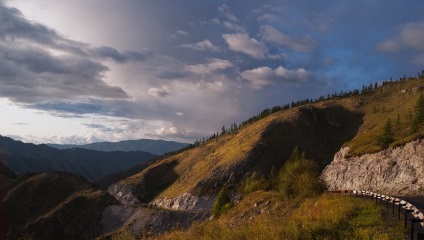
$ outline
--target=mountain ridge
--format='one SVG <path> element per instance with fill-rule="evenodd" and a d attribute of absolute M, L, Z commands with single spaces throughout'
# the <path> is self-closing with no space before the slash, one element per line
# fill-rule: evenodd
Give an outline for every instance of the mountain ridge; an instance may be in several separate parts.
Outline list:
<path fill-rule="evenodd" d="M 22 175 L 28 172 L 57 171 L 64 171 L 78 174 L 92 181 L 99 178 L 112 173 L 121 171 L 156 157 L 158 156 L 145 152 L 106 152 L 75 148 L 60 150 L 50 147 L 44 144 L 38 145 L 16 141 L 10 138 L 0 136 L 0 160 L 17 174 Z"/>
<path fill-rule="evenodd" d="M 151 153 L 157 155 L 162 155 L 166 153 L 176 151 L 188 145 L 188 144 L 179 142 L 162 140 L 144 139 L 139 139 L 137 140 L 127 140 L 116 142 L 99 142 L 87 144 L 80 145 L 66 144 L 53 144 L 49 143 L 45 145 L 47 145 L 61 150 L 65 149 L 76 148 L 80 148 L 99 151 L 108 151 L 106 152 L 115 151 L 122 151 L 126 152 L 131 151 L 142 151 Z"/>

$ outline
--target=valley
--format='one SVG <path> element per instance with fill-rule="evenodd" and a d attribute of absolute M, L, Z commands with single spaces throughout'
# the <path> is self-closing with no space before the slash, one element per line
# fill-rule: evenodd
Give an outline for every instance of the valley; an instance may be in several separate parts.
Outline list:
<path fill-rule="evenodd" d="M 118 173 L 103 176 L 98 182 L 100 187 L 77 176 L 61 173 L 13 174 L 13 167 L 0 167 L 2 179 L 0 210 L 11 216 L 0 237 L 31 236 L 36 240 L 54 234 L 62 239 L 75 239 L 76 235 L 83 239 L 136 239 L 141 238 L 174 239 L 211 239 L 212 236 L 231 239 L 260 238 L 314 239 L 318 238 L 343 239 L 353 235 L 358 239 L 371 238 L 400 239 L 405 233 L 396 221 L 390 228 L 386 224 L 384 212 L 365 201 L 347 196 L 338 196 L 324 193 L 325 187 L 331 190 L 352 190 L 358 188 L 370 190 L 381 190 L 388 194 L 422 195 L 423 184 L 420 177 L 423 164 L 422 138 L 424 134 L 424 124 L 414 121 L 420 113 L 420 102 L 424 89 L 421 78 L 410 78 L 386 83 L 361 93 L 347 93 L 315 101 L 306 101 L 301 104 L 269 113 L 239 125 L 234 129 L 176 152 L 156 157 Z M 379 140 L 383 135 L 389 118 L 393 122 L 390 142 L 383 146 Z M 18 158 L 29 158 L 30 150 L 3 162 L 10 164 Z M 55 230 L 48 233 L 37 231 L 41 225 Z M 53 156 L 58 151 L 42 146 Z M 80 223 L 88 227 L 80 229 L 73 226 Z M 221 194 L 226 200 L 218 204 Z M 22 208 L 22 213 L 16 214 L 17 208 Z M 36 154 L 40 149 L 32 146 Z"/>

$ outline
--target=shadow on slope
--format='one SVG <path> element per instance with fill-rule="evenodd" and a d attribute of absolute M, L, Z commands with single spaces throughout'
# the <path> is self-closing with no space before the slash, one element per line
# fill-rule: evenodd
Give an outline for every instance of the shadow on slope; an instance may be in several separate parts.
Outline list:
<path fill-rule="evenodd" d="M 159 195 L 161 192 L 167 188 L 177 180 L 179 176 L 175 171 L 174 168 L 178 165 L 178 161 L 173 161 L 169 162 L 166 162 L 163 164 L 158 165 L 151 168 L 147 171 L 140 177 L 142 178 L 135 186 L 135 194 L 140 201 L 145 203 L 149 202 Z"/>
<path fill-rule="evenodd" d="M 222 186 L 226 186 L 240 183 L 245 177 L 255 171 L 268 175 L 272 167 L 280 168 L 289 157 L 295 147 L 298 147 L 301 151 L 305 151 L 308 157 L 318 161 L 322 169 L 333 159 L 335 153 L 342 147 L 344 143 L 350 140 L 355 136 L 363 122 L 363 114 L 350 111 L 336 105 L 331 106 L 319 107 L 306 106 L 280 113 L 270 118 L 262 120 L 265 129 L 261 134 L 259 141 L 249 150 L 246 158 L 240 161 L 231 164 L 224 168 L 217 169 L 215 174 L 201 181 L 201 184 L 197 184 L 191 192 L 195 195 L 207 195 L 216 192 Z"/>
<path fill-rule="evenodd" d="M 31 236 L 35 239 L 91 239 L 97 236 L 101 233 L 102 227 L 100 222 L 103 210 L 107 205 L 118 204 L 116 200 L 106 192 L 98 190 L 95 186 L 87 182 L 80 177 L 74 175 L 63 173 L 42 173 L 44 174 L 33 175 L 29 174 L 17 179 L 7 186 L 5 193 L 0 196 L 0 210 L 3 221 L 0 230 L 0 239 L 16 239 L 26 236 Z"/>
<path fill-rule="evenodd" d="M 289 157 L 295 147 L 298 147 L 301 151 L 305 151 L 307 156 L 317 161 L 320 165 L 323 168 L 331 162 L 336 152 L 348 141 L 355 137 L 360 127 L 363 123 L 363 114 L 350 111 L 339 106 L 332 106 L 321 108 L 308 106 L 299 108 L 295 117 L 288 121 L 275 121 L 268 126 L 261 139 L 261 142 L 252 153 L 258 158 L 254 163 L 253 171 L 268 172 L 273 165 L 279 169 Z"/>

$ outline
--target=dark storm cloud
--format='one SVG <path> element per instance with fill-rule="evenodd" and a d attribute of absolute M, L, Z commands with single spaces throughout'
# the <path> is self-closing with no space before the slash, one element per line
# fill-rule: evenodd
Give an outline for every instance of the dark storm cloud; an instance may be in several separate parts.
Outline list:
<path fill-rule="evenodd" d="M 105 59 L 111 59 L 119 63 L 125 63 L 129 61 L 141 61 L 153 55 L 150 51 L 137 51 L 129 50 L 121 52 L 110 46 L 91 47 L 87 44 L 75 41 L 62 37 L 53 30 L 41 24 L 31 22 L 24 18 L 20 11 L 6 6 L 0 1 L 0 97 L 6 97 L 17 103 L 24 104 L 35 108 L 74 112 L 80 107 L 79 113 L 94 111 L 100 111 L 100 109 L 87 108 L 84 98 L 126 99 L 130 96 L 120 87 L 110 85 L 104 81 L 105 74 L 110 69 L 101 61 Z M 67 107 L 60 105 L 49 105 L 44 102 L 62 101 L 64 100 L 76 103 Z M 77 105 L 82 102 L 82 105 Z"/>
<path fill-rule="evenodd" d="M 146 59 L 147 57 L 151 57 L 152 53 L 151 52 L 146 50 L 145 52 L 129 51 L 125 51 L 121 53 L 116 49 L 112 47 L 108 46 L 103 46 L 94 49 L 94 53 L 100 57 L 105 58 L 109 58 L 117 62 L 121 63 L 125 63 L 128 61 L 142 61 Z"/>

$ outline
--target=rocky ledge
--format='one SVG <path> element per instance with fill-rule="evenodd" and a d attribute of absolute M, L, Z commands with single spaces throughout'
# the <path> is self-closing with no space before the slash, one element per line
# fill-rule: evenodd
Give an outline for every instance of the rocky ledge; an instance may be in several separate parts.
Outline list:
<path fill-rule="evenodd" d="M 349 151 L 348 147 L 342 148 L 335 156 L 331 164 L 326 167 L 322 173 L 321 177 L 327 184 L 329 190 L 368 190 L 393 195 L 412 195 L 419 194 L 424 192 L 424 140 L 417 140 L 400 147 L 391 147 L 373 154 L 367 154 L 357 157 L 345 158 Z"/>
<path fill-rule="evenodd" d="M 165 197 L 159 198 L 152 202 L 153 205 L 160 208 L 176 210 L 210 210 L 213 204 L 214 200 L 214 198 L 202 197 L 195 196 L 187 192 L 175 198 L 169 198 Z"/>

